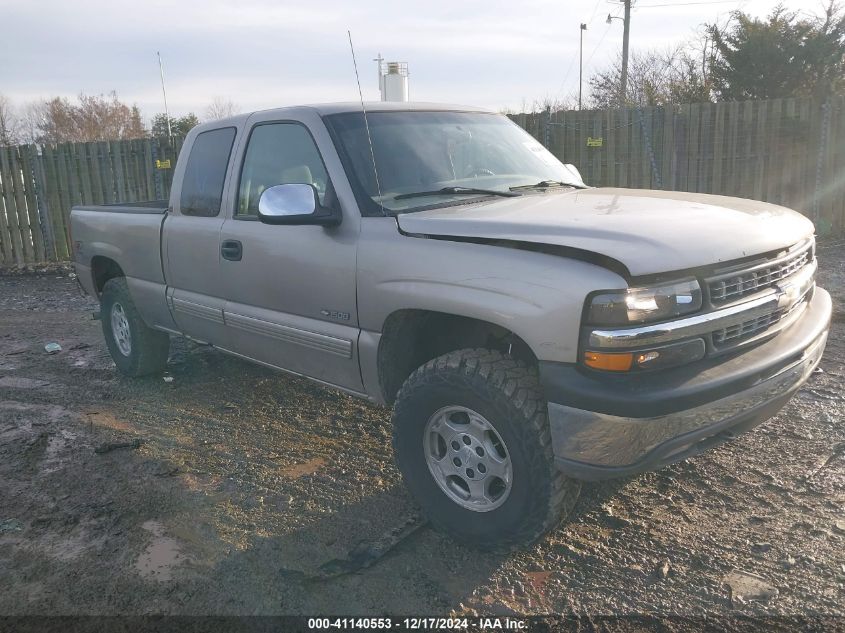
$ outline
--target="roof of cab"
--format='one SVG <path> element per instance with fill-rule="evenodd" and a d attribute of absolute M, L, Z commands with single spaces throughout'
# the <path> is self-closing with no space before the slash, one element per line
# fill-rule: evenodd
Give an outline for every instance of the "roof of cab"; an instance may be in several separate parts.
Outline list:
<path fill-rule="evenodd" d="M 441 111 L 488 112 L 482 108 L 452 104 L 417 102 L 365 102 L 364 106 L 367 112 L 420 111 Z M 303 106 L 312 108 L 322 115 L 352 112 L 360 112 L 363 105 L 359 102 L 345 102 L 321 104 L 314 104 Z"/>
<path fill-rule="evenodd" d="M 441 111 L 490 113 L 490 111 L 479 107 L 450 104 L 418 102 L 365 102 L 364 107 L 368 113 L 373 112 Z M 277 112 L 280 117 L 298 110 L 311 110 L 322 116 L 327 115 L 362 111 L 362 103 L 358 102 L 343 102 L 319 104 L 308 104 L 275 108 L 258 111 L 264 113 Z M 234 116 L 201 124 L 195 128 L 199 132 L 245 122 L 254 112 L 246 112 Z"/>

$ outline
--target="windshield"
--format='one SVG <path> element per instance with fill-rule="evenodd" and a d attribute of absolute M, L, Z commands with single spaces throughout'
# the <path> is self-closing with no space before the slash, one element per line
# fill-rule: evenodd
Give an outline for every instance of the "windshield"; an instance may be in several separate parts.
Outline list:
<path fill-rule="evenodd" d="M 373 146 L 371 155 L 363 113 L 345 113 L 325 117 L 334 135 L 364 213 L 402 213 L 438 205 L 452 204 L 491 195 L 510 194 L 515 187 L 522 193 L 532 186 L 547 187 L 560 183 L 584 188 L 577 171 L 566 166 L 524 130 L 504 116 L 484 113 L 414 111 L 410 112 L 371 112 L 367 116 Z M 378 184 L 373 170 L 373 154 L 377 168 Z"/>

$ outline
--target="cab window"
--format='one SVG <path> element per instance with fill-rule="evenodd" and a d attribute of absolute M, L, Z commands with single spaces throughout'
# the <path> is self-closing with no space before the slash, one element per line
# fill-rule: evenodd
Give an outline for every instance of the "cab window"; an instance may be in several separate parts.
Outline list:
<path fill-rule="evenodd" d="M 324 205 L 328 182 L 327 172 L 315 143 L 307 129 L 300 123 L 268 123 L 257 125 L 251 132 L 244 157 L 240 181 L 236 215 L 243 216 L 257 216 L 260 196 L 269 187 L 282 184 L 310 184 L 316 188 L 320 202 Z"/>
<path fill-rule="evenodd" d="M 219 214 L 227 169 L 236 132 L 235 128 L 228 127 L 209 131 L 198 134 L 191 148 L 182 182 L 180 200 L 180 213 L 189 216 L 213 217 Z"/>

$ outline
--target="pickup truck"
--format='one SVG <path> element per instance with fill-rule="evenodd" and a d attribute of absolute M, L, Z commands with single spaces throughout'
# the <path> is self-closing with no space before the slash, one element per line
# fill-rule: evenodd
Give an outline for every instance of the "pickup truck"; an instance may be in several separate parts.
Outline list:
<path fill-rule="evenodd" d="M 587 187 L 574 167 L 566 165 L 505 116 L 472 108 L 425 104 L 356 103 L 294 107 L 262 111 L 201 125 L 189 132 L 176 166 L 169 202 L 75 207 L 71 215 L 76 270 L 85 291 L 98 298 L 105 341 L 119 371 L 132 377 L 161 372 L 167 364 L 170 335 L 184 336 L 246 360 L 298 375 L 393 408 L 393 451 L 403 481 L 433 524 L 454 539 L 483 548 L 528 544 L 553 527 L 574 506 L 582 481 L 627 476 L 667 465 L 729 440 L 774 415 L 806 381 L 821 359 L 831 321 L 831 296 L 815 284 L 814 224 L 797 212 L 769 203 L 695 193 Z"/>

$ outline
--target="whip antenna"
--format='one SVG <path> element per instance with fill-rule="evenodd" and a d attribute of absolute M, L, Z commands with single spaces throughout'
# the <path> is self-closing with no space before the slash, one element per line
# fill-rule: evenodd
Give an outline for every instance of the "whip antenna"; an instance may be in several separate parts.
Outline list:
<path fill-rule="evenodd" d="M 365 108 L 355 54 L 350 30 L 347 30 L 356 78 L 365 125 L 366 133 L 370 151 L 375 181 L 379 198 L 379 203 L 383 215 L 387 215 L 382 202 L 382 197 L 379 178 L 374 153 L 374 149 L 369 127 L 367 113 Z"/>

